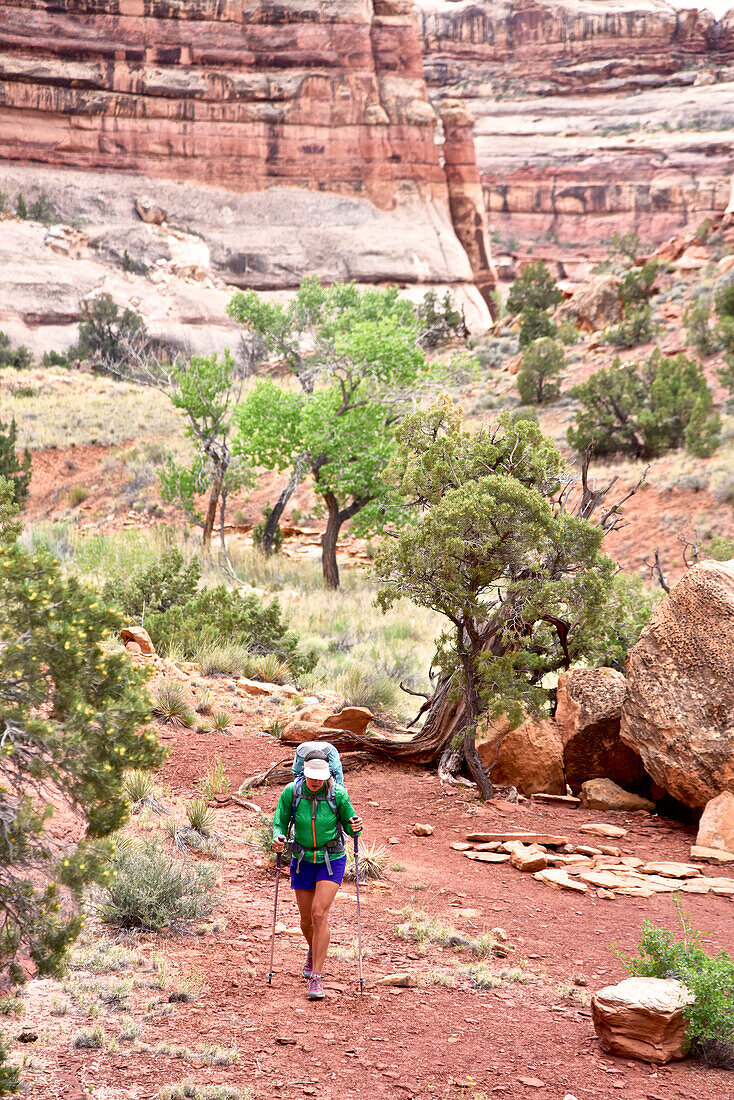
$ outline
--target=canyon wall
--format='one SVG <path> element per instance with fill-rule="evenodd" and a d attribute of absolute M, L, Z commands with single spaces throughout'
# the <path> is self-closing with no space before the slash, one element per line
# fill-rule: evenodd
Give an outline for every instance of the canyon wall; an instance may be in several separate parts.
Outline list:
<path fill-rule="evenodd" d="M 15 174 L 27 167 L 28 188 L 47 169 L 72 171 L 75 189 L 56 179 L 56 191 L 76 215 L 85 217 L 83 169 L 92 213 L 108 225 L 134 218 L 135 190 L 158 196 L 166 183 L 181 182 L 188 190 L 177 193 L 174 218 L 207 238 L 216 272 L 231 282 L 263 288 L 292 287 L 305 275 L 460 286 L 479 296 L 475 304 L 486 315 L 493 275 L 487 239 L 482 269 L 474 270 L 452 226 L 450 191 L 435 138 L 436 114 L 428 99 L 412 4 L 403 0 L 0 0 L 0 158 Z M 284 229 L 293 237 L 275 257 L 272 248 Z M 119 176 L 119 188 L 98 185 Z"/>
<path fill-rule="evenodd" d="M 608 239 L 613 231 L 635 228 L 643 238 L 656 241 L 683 227 L 689 228 L 726 207 L 734 149 L 734 11 L 718 22 L 708 11 L 678 10 L 659 0 L 418 0 L 426 79 L 433 99 L 461 95 L 477 120 L 474 139 L 491 227 L 505 239 L 520 236 L 584 245 Z"/>

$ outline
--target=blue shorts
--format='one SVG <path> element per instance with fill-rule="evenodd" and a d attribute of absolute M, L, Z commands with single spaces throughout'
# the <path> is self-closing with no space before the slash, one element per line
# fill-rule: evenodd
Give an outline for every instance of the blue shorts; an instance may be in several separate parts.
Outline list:
<path fill-rule="evenodd" d="M 296 870 L 298 862 L 296 858 L 292 859 L 290 868 L 291 888 L 295 890 L 313 891 L 318 881 L 326 880 L 338 884 L 342 882 L 346 866 L 346 854 L 337 858 L 331 857 L 331 876 L 326 862 L 320 863 L 307 862 L 305 858 L 301 860 L 300 869 Z"/>

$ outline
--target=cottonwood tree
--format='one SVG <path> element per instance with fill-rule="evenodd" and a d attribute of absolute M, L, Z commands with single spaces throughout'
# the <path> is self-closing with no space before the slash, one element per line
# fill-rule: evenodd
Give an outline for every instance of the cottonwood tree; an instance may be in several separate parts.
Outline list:
<path fill-rule="evenodd" d="M 248 483 L 251 474 L 240 457 L 233 456 L 231 446 L 234 412 L 243 392 L 244 380 L 228 350 L 223 356 L 194 356 L 187 360 L 167 360 L 152 356 L 147 348 L 140 349 L 130 344 L 127 364 L 116 371 L 120 377 L 159 389 L 185 417 L 185 435 L 193 444 L 194 456 L 189 463 L 178 463 L 170 455 L 160 477 L 164 498 L 179 505 L 192 523 L 202 528 L 202 544 L 205 551 L 210 551 L 215 523 L 219 516 L 221 549 L 226 556 L 224 532 L 228 494 Z M 200 511 L 197 497 L 206 496 L 204 511 Z"/>
<path fill-rule="evenodd" d="M 414 308 L 392 289 L 362 291 L 352 283 L 325 288 L 309 278 L 288 306 L 276 306 L 253 292 L 236 295 L 229 307 L 231 315 L 261 336 L 299 382 L 299 389 L 283 390 L 266 381 L 254 387 L 236 413 L 239 430 L 236 451 L 255 464 L 267 468 L 292 471 L 289 482 L 269 515 L 266 531 L 266 551 L 288 499 L 301 478 L 309 472 L 327 513 L 327 527 L 322 539 L 324 580 L 328 588 L 339 587 L 336 545 L 344 522 L 355 519 L 359 531 L 379 529 L 398 512 L 389 508 L 381 475 L 391 451 L 394 426 L 416 398 L 416 386 L 429 375 L 429 367 L 419 341 L 419 323 Z"/>
<path fill-rule="evenodd" d="M 440 776 L 451 777 L 465 765 L 484 799 L 493 797 L 493 786 L 477 754 L 475 742 L 478 720 L 505 718 L 516 727 L 527 713 L 539 713 L 548 698 L 543 678 L 581 656 L 580 640 L 589 635 L 602 615 L 615 566 L 602 551 L 602 536 L 619 522 L 619 504 L 603 508 L 607 490 L 589 487 L 584 466 L 582 487 L 572 508 L 575 481 L 552 442 L 543 436 L 536 423 L 503 416 L 497 424 L 472 433 L 462 430 L 460 410 L 445 398 L 428 409 L 408 416 L 396 431 L 396 452 L 386 472 L 399 496 L 416 514 L 416 523 L 385 543 L 376 560 L 376 571 L 384 583 L 377 600 L 384 610 L 401 597 L 433 609 L 449 621 L 439 640 L 433 665 L 439 677 L 423 729 L 412 740 L 390 747 L 391 756 L 425 764 L 438 759 Z M 598 507 L 603 507 L 598 525 L 590 521 Z"/>
<path fill-rule="evenodd" d="M 163 759 L 156 736 L 144 727 L 151 713 L 151 699 L 144 685 L 146 673 L 132 666 L 126 654 L 110 652 L 101 644 L 123 626 L 120 615 L 105 604 L 97 591 L 62 573 L 59 563 L 43 550 L 30 555 L 18 546 L 5 483 L 0 483 L 2 544 L 0 548 L 0 854 L 0 968 L 15 983 L 31 973 L 60 974 L 66 950 L 81 928 L 80 906 L 86 885 L 108 881 L 112 834 L 125 821 L 129 808 L 122 789 L 123 773 L 130 768 L 151 768 Z M 63 824 L 56 821 L 58 812 L 65 814 Z"/>

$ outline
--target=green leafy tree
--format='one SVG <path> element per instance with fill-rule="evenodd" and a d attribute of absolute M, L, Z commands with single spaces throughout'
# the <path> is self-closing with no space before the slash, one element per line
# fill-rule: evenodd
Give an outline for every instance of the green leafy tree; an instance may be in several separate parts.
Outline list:
<path fill-rule="evenodd" d="M 73 577 L 65 578 L 58 563 L 44 550 L 30 555 L 13 543 L 0 547 L 0 723 L 4 781 L 0 793 L 0 964 L 14 982 L 30 972 L 57 974 L 63 969 L 65 952 L 81 928 L 80 907 L 85 886 L 108 880 L 111 836 L 127 818 L 128 804 L 123 791 L 123 774 L 129 769 L 158 766 L 163 754 L 154 733 L 143 729 L 151 714 L 150 696 L 144 686 L 145 672 L 132 666 L 126 654 L 109 652 L 101 644 L 123 626 L 119 614 L 105 605 L 99 594 Z M 62 807 L 83 825 L 71 840 L 67 829 L 56 828 L 53 815 Z"/>
<path fill-rule="evenodd" d="M 544 404 L 556 400 L 560 392 L 560 373 L 565 360 L 562 344 L 547 337 L 543 337 L 530 344 L 524 351 L 518 377 L 518 388 L 522 401 L 527 404 Z"/>
<path fill-rule="evenodd" d="M 287 308 L 264 302 L 255 292 L 235 295 L 229 307 L 230 314 L 264 339 L 271 353 L 282 358 L 300 382 L 300 391 L 284 391 L 267 381 L 255 385 L 237 412 L 239 430 L 237 451 L 258 466 L 292 471 L 289 482 L 269 516 L 265 531 L 270 539 L 290 493 L 307 472 L 312 475 L 314 490 L 324 503 L 328 524 L 322 539 L 324 580 L 328 588 L 338 588 L 339 580 L 336 552 L 340 530 L 349 519 L 360 534 L 382 529 L 387 521 L 399 518 L 395 508 L 391 507 L 381 474 L 391 453 L 394 425 L 415 395 L 415 387 L 429 372 L 419 341 L 419 323 L 412 305 L 399 299 L 395 289 L 362 291 L 352 283 L 325 288 L 307 279 Z"/>
<path fill-rule="evenodd" d="M 613 578 L 600 621 L 594 623 L 593 628 L 579 637 L 578 642 L 588 664 L 592 666 L 611 667 L 624 673 L 627 652 L 637 641 L 640 635 L 663 596 L 661 591 L 644 582 L 640 576 L 621 573 L 617 573 Z"/>
<path fill-rule="evenodd" d="M 19 370 L 26 369 L 32 365 L 32 357 L 30 351 L 25 345 L 21 345 L 16 348 L 12 348 L 10 339 L 5 332 L 0 332 L 0 368 L 7 367 L 11 367 Z"/>
<path fill-rule="evenodd" d="M 591 446 L 595 454 L 628 453 L 637 458 L 648 459 L 684 444 L 695 454 L 710 454 L 716 446 L 719 420 L 713 409 L 712 396 L 699 365 L 681 355 L 674 358 L 664 357 L 657 348 L 644 363 L 614 361 L 611 367 L 597 371 L 584 383 L 573 388 L 570 395 L 581 403 L 575 423 L 568 431 L 568 443 L 581 454 Z"/>
<path fill-rule="evenodd" d="M 19 508 L 23 507 L 28 497 L 32 470 L 32 460 L 29 448 L 24 449 L 22 462 L 18 459 L 17 448 L 17 427 L 14 417 L 8 425 L 0 421 L 0 477 L 7 479 L 12 483 L 15 500 Z"/>
<path fill-rule="evenodd" d="M 515 280 L 510 290 L 507 301 L 507 312 L 511 315 L 516 315 L 527 309 L 546 311 L 561 303 L 562 296 L 555 280 L 544 262 L 540 260 L 527 265 L 519 278 Z"/>
<path fill-rule="evenodd" d="M 397 451 L 386 472 L 401 498 L 420 515 L 420 521 L 383 545 L 376 560 L 376 571 L 384 583 L 377 600 L 384 610 L 403 597 L 434 610 L 448 620 L 447 630 L 440 636 L 434 663 L 439 678 L 422 732 L 394 753 L 421 762 L 439 758 L 439 772 L 455 773 L 464 762 L 483 798 L 491 798 L 494 790 L 475 749 L 477 722 L 506 716 L 516 726 L 527 712 L 540 713 L 548 698 L 543 678 L 582 655 L 576 640 L 588 637 L 601 617 L 615 566 L 600 550 L 604 530 L 587 520 L 605 493 L 580 493 L 575 514 L 568 510 L 568 472 L 558 451 L 535 423 L 503 416 L 497 425 L 471 433 L 462 430 L 460 412 L 446 397 L 425 411 L 408 416 L 397 430 Z"/>
<path fill-rule="evenodd" d="M 626 275 L 619 289 L 619 297 L 625 312 L 629 309 L 633 310 L 643 306 L 649 299 L 652 293 L 654 284 L 659 268 L 657 261 L 648 261 L 640 267 L 629 271 Z"/>
<path fill-rule="evenodd" d="M 147 346 L 148 338 L 146 327 L 140 315 L 131 308 L 120 309 L 109 294 L 103 293 L 82 302 L 82 319 L 79 324 L 78 343 L 75 353 L 81 358 L 90 360 L 101 369 L 114 371 Z"/>

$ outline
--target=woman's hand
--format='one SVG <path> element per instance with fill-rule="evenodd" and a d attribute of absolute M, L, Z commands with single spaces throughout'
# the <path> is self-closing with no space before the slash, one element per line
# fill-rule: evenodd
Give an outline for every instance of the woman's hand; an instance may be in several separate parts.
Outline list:
<path fill-rule="evenodd" d="M 359 816 L 355 815 L 350 819 L 349 823 L 353 833 L 356 837 L 362 831 L 363 825 L 362 820 Z"/>
<path fill-rule="evenodd" d="M 272 843 L 272 847 L 273 851 L 280 855 L 283 851 L 285 846 L 286 838 L 281 833 Z"/>

